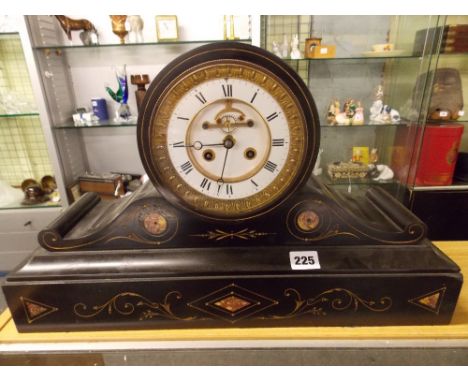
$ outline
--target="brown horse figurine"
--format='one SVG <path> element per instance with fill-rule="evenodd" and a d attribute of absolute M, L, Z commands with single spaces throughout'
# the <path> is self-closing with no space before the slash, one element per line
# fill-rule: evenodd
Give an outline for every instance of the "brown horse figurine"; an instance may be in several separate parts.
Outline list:
<path fill-rule="evenodd" d="M 55 15 L 59 22 L 62 28 L 67 35 L 69 40 L 72 40 L 71 33 L 73 31 L 80 31 L 78 30 L 91 31 L 96 32 L 96 28 L 89 20 L 83 19 L 72 19 L 64 15 Z"/>

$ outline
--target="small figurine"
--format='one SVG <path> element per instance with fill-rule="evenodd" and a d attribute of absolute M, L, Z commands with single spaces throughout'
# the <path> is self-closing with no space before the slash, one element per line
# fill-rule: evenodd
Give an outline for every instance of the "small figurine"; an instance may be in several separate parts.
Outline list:
<path fill-rule="evenodd" d="M 350 125 L 351 120 L 347 117 L 346 112 L 341 112 L 337 114 L 335 118 L 336 122 L 336 124 L 341 125 Z"/>
<path fill-rule="evenodd" d="M 345 112 L 342 112 L 336 115 L 336 123 L 339 125 L 343 125 L 345 126 L 350 124 L 350 121 L 348 117 L 347 117 Z"/>
<path fill-rule="evenodd" d="M 144 22 L 142 18 L 138 15 L 127 16 L 127 21 L 129 25 L 129 42 L 134 43 L 140 43 L 144 42 L 143 37 L 142 31 L 144 26 Z"/>
<path fill-rule="evenodd" d="M 116 113 L 116 121 L 125 120 L 129 120 L 131 116 L 130 108 L 127 103 L 128 101 L 128 85 L 126 69 L 126 65 L 121 69 L 116 68 L 116 76 L 119 86 L 117 91 L 115 92 L 107 86 L 106 90 L 113 100 L 119 103 L 120 105 Z"/>
<path fill-rule="evenodd" d="M 350 125 L 355 112 L 355 108 L 354 101 L 350 99 L 347 99 L 343 105 L 343 111 L 339 111 L 339 109 L 336 115 L 336 123 L 339 125 Z"/>
<path fill-rule="evenodd" d="M 334 112 L 335 116 L 339 114 L 341 111 L 340 107 L 340 103 L 339 100 L 335 99 L 334 102 Z"/>
<path fill-rule="evenodd" d="M 281 51 L 280 53 L 280 48 L 277 42 L 275 41 L 273 41 L 272 44 L 273 49 L 273 53 L 280 58 L 282 58 Z"/>
<path fill-rule="evenodd" d="M 369 160 L 371 164 L 377 164 L 379 159 L 378 153 L 378 149 L 376 148 L 372 148 L 371 151 Z"/>
<path fill-rule="evenodd" d="M 64 15 L 55 15 L 61 26 L 64 32 L 66 33 L 70 42 L 72 39 L 71 31 L 79 31 L 84 30 L 80 34 L 80 38 L 84 45 L 93 45 L 98 44 L 98 36 L 97 31 L 95 27 L 89 20 L 83 19 L 72 19 Z"/>
<path fill-rule="evenodd" d="M 320 167 L 321 163 L 321 156 L 323 152 L 323 150 L 324 149 L 320 148 L 318 153 L 316 161 L 314 167 L 313 171 L 313 175 L 318 176 L 322 175 L 322 168 Z"/>
<path fill-rule="evenodd" d="M 327 113 L 327 123 L 330 125 L 360 125 L 364 124 L 364 109 L 363 109 L 360 101 L 356 101 L 353 99 L 347 99 L 343 105 L 343 110 L 340 110 L 340 102 L 335 98 L 330 104 Z"/>
<path fill-rule="evenodd" d="M 299 49 L 299 39 L 297 34 L 295 34 L 292 39 L 291 42 L 291 51 L 290 58 L 293 59 L 300 59 L 301 57 L 301 53 Z"/>
<path fill-rule="evenodd" d="M 289 51 L 288 47 L 289 45 L 287 40 L 287 36 L 285 34 L 283 37 L 283 42 L 281 45 L 280 52 L 281 50 L 281 57 L 284 58 L 288 58 L 289 56 Z"/>
<path fill-rule="evenodd" d="M 382 101 L 378 100 L 379 101 L 375 101 L 370 110 L 370 122 L 374 124 L 398 124 L 401 120 L 399 112 L 395 109 L 392 108 L 388 105 L 383 105 Z"/>
<path fill-rule="evenodd" d="M 336 120 L 336 115 L 340 112 L 340 108 L 339 101 L 335 99 L 330 103 L 327 114 L 327 123 L 330 125 L 334 125 L 337 123 Z"/>
<path fill-rule="evenodd" d="M 393 124 L 398 124 L 401 120 L 401 118 L 399 113 L 395 108 L 394 110 L 392 107 L 389 112 L 392 125 Z M 390 108 L 388 105 L 386 105 L 387 109 L 387 111 L 389 107 Z"/>
<path fill-rule="evenodd" d="M 348 99 L 344 104 L 344 112 L 347 118 L 350 119 L 350 123 L 348 124 L 351 124 L 356 112 L 356 104 L 353 99 Z"/>
<path fill-rule="evenodd" d="M 376 91 L 376 100 L 382 100 L 384 94 L 382 85 L 379 85 Z"/>
<path fill-rule="evenodd" d="M 370 122 L 372 123 L 376 123 L 376 120 L 378 120 L 380 115 L 383 108 L 383 104 L 382 100 L 375 100 L 370 108 Z"/>
<path fill-rule="evenodd" d="M 353 117 L 352 124 L 353 125 L 363 125 L 364 123 L 364 110 L 362 106 L 360 101 L 358 101 L 355 109 L 355 113 Z"/>
<path fill-rule="evenodd" d="M 398 124 L 400 121 L 400 115 L 398 111 L 390 106 L 383 103 L 383 89 L 381 85 L 379 85 L 376 94 L 376 98 L 371 107 L 370 108 L 370 122 L 373 124 Z"/>
<path fill-rule="evenodd" d="M 389 166 L 380 164 L 381 165 L 369 165 L 371 166 L 375 166 L 376 171 L 377 169 L 378 175 L 372 179 L 375 181 L 384 181 L 393 179 L 394 175 L 393 171 Z"/>

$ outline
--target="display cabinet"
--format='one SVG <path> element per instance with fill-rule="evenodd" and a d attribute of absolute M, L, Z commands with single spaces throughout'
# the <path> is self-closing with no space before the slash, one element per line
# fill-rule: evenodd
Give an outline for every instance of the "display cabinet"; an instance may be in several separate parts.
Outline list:
<path fill-rule="evenodd" d="M 420 118 L 424 118 L 423 96 L 425 83 L 430 80 L 426 74 L 433 58 L 432 47 L 437 41 L 435 34 L 426 33 L 421 52 L 415 53 L 413 47 L 415 37 L 418 30 L 436 28 L 441 22 L 439 17 L 431 16 L 263 16 L 262 21 L 262 46 L 282 57 L 299 73 L 308 86 L 316 102 L 321 120 L 321 170 L 314 172 L 325 182 L 350 193 L 358 192 L 372 185 L 383 186 L 402 201 L 406 199 L 411 156 L 400 154 L 398 145 L 414 148 L 420 124 Z M 345 171 L 335 177 L 334 166 L 355 165 L 357 163 L 365 164 L 363 173 L 355 175 Z M 387 166 L 385 176 L 365 172 L 366 166 L 373 163 Z M 360 113 L 360 118 L 346 118 L 347 103 L 354 104 L 354 112 Z M 308 51 L 315 40 L 319 40 L 314 53 Z M 404 141 L 396 145 L 396 136 L 404 136 Z M 340 118 L 330 118 L 330 114 L 340 114 Z M 293 53 L 294 45 L 298 47 L 298 52 Z"/>
<path fill-rule="evenodd" d="M 30 74 L 27 62 L 29 51 L 24 49 L 23 32 L 21 18 L 9 16 L 0 16 L 0 161 L 0 271 L 12 269 L 28 255 L 37 245 L 37 233 L 59 214 L 61 203 L 55 193 L 54 201 L 41 195 L 34 199 L 26 199 L 22 187 L 27 179 L 41 185 L 41 180 L 55 177 L 56 183 L 61 184 L 61 175 L 54 145 L 47 138 L 47 132 L 42 121 L 40 99 L 34 91 L 34 78 Z"/>
<path fill-rule="evenodd" d="M 131 75 L 148 75 L 150 80 L 169 62 L 180 54 L 197 46 L 231 37 L 246 43 L 251 43 L 250 17 L 246 16 L 240 17 L 218 17 L 203 25 L 197 20 L 188 17 L 178 16 L 178 35 L 176 40 L 158 40 L 154 15 L 143 15 L 141 19 L 144 25 L 141 38 L 136 42 L 124 35 L 125 45 L 113 31 L 111 18 L 107 16 L 83 15 L 85 16 L 69 16 L 75 19 L 87 18 L 95 26 L 98 37 L 98 45 L 84 45 L 79 37 L 80 31 L 71 32 L 71 40 L 62 29 L 58 20 L 52 16 L 27 16 L 25 20 L 31 42 L 37 72 L 41 80 L 41 85 L 47 105 L 48 124 L 59 153 L 64 185 L 67 190 L 68 202 L 73 200 L 71 192 L 79 177 L 85 174 L 99 174 L 114 173 L 140 175 L 144 172 L 138 153 L 136 138 L 136 118 L 138 114 L 135 93 L 137 86 L 131 85 Z M 132 116 L 129 120 L 116 120 L 115 114 L 119 106 L 106 91 L 106 87 L 115 90 L 118 86 L 116 71 L 122 70 L 125 65 L 128 82 L 128 103 Z M 75 126 L 72 116 L 79 109 L 92 110 L 91 100 L 96 98 L 105 99 L 109 118 L 83 126 Z M 233 22 L 233 29 L 226 25 L 226 21 Z M 130 26 L 126 23 L 124 27 L 128 30 Z"/>
<path fill-rule="evenodd" d="M 351 193 L 357 193 L 373 185 L 383 186 L 416 213 L 428 226 L 430 239 L 465 239 L 467 235 L 464 222 L 468 220 L 466 164 L 468 141 L 466 130 L 467 117 L 464 113 L 463 96 L 466 92 L 467 77 L 466 42 L 468 18 L 462 16 L 263 16 L 262 21 L 262 46 L 282 57 L 300 74 L 314 96 L 321 118 L 322 171 L 320 177 L 327 183 Z M 366 155 L 376 148 L 378 162 L 391 168 L 391 176 L 384 180 L 376 180 L 370 171 L 361 177 L 333 177 L 330 168 L 336 162 L 356 162 L 355 151 L 365 149 L 364 164 L 373 161 Z M 364 118 L 358 125 L 330 122 L 329 114 L 334 102 L 339 102 L 344 113 L 343 103 L 350 100 L 363 106 Z M 385 124 L 372 116 L 379 85 L 383 91 L 382 104 L 398 111 L 399 119 Z M 458 168 L 466 175 L 452 178 L 458 151 L 465 164 L 460 161 Z M 319 44 L 314 53 L 310 54 L 311 45 Z M 292 53 L 294 45 L 298 46 L 300 55 Z M 456 108 L 457 115 L 451 115 L 450 105 Z M 320 47 L 325 48 L 326 54 L 320 54 Z M 297 35 L 298 44 L 293 40 Z"/>
<path fill-rule="evenodd" d="M 47 202 L 43 203 L 21 204 L 22 198 L 21 184 L 25 179 L 34 179 L 39 183 L 45 175 L 53 176 L 54 174 L 39 116 L 39 112 L 34 96 L 19 32 L 0 32 L 0 143 L 2 147 L 0 161 L 0 180 L 18 190 L 19 198 L 11 198 L 11 202 L 2 199 L 0 209 L 9 209 L 29 207 L 56 207 L 59 203 Z M 7 189 L 2 191 L 7 193 Z"/>
<path fill-rule="evenodd" d="M 421 115 L 421 123 L 425 128 L 417 143 L 413 163 L 413 172 L 410 182 L 410 208 L 428 224 L 430 238 L 437 240 L 460 240 L 468 237 L 466 226 L 468 219 L 468 112 L 466 98 L 468 94 L 468 16 L 449 16 L 442 18 L 439 29 L 430 32 L 436 35 L 437 40 L 433 48 L 433 57 L 429 71 L 433 81 L 425 88 L 424 103 L 428 111 L 427 116 Z"/>

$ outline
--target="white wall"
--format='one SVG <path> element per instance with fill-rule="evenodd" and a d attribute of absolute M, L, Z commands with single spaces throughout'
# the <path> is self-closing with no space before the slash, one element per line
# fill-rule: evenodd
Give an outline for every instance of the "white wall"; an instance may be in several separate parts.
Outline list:
<path fill-rule="evenodd" d="M 97 97 L 105 98 L 111 119 L 118 107 L 105 90 L 106 85 L 115 90 L 118 86 L 116 81 L 114 67 L 126 64 L 129 83 L 131 74 L 149 74 L 151 81 L 167 63 L 182 53 L 197 46 L 196 44 L 179 44 L 177 45 L 153 45 L 109 47 L 64 50 L 69 62 L 72 77 L 76 106 L 91 108 L 91 99 Z M 142 173 L 143 171 L 136 144 L 135 127 L 121 127 L 117 128 L 98 128 L 82 129 L 83 137 L 91 171 L 98 173 L 113 171 L 136 173 Z M 179 15 L 178 20 L 180 41 L 222 40 L 224 33 L 224 16 L 194 17 Z M 106 15 L 91 15 L 66 15 L 73 18 L 86 18 L 94 24 L 98 31 L 100 44 L 119 44 L 119 39 L 113 32 L 110 18 Z M 144 22 L 144 42 L 156 42 L 155 15 L 142 15 Z M 240 39 L 248 39 L 250 35 L 249 16 L 235 16 L 236 34 Z M 138 114 L 134 93 L 137 87 L 129 84 L 129 105 L 133 114 Z M 77 32 L 72 32 L 72 45 L 82 45 Z M 64 32 L 64 45 L 70 44 Z"/>

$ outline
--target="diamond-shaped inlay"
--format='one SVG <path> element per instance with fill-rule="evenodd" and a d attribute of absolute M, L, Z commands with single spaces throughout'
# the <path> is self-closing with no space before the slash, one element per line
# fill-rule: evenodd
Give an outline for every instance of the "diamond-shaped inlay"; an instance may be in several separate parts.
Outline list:
<path fill-rule="evenodd" d="M 224 309 L 230 312 L 234 313 L 243 308 L 251 304 L 250 302 L 243 299 L 237 296 L 232 295 L 234 296 L 231 296 L 227 297 L 215 302 L 214 305 L 215 305 Z"/>
<path fill-rule="evenodd" d="M 240 320 L 257 313 L 279 303 L 274 300 L 250 290 L 238 286 L 234 284 L 230 285 L 215 291 L 189 303 L 188 306 L 213 316 L 223 319 L 232 323 Z"/>

